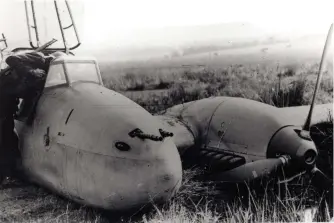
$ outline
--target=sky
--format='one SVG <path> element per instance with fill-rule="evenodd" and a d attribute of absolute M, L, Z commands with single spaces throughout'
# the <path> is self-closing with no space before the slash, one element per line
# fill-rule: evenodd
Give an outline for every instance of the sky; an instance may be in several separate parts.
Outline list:
<path fill-rule="evenodd" d="M 188 26 L 224 23 L 247 22 L 269 33 L 275 33 L 291 35 L 304 34 L 326 34 L 329 27 L 334 20 L 334 0 L 329 0 L 69 0 L 84 47 L 90 48 L 96 45 L 122 45 L 133 44 L 138 37 L 143 39 L 142 43 L 153 41 L 148 35 L 137 35 L 138 33 L 162 27 L 177 26 Z M 13 45 L 23 44 L 27 43 L 28 35 L 23 0 L 0 0 L 0 32 L 5 34 Z M 55 36 L 60 40 L 53 0 L 35 0 L 37 21 L 42 42 Z M 65 11 L 65 6 L 63 0 L 58 0 L 64 24 L 69 24 L 69 18 Z M 68 40 L 74 43 L 73 33 L 67 31 L 70 36 Z M 163 32 L 159 39 L 163 42 Z"/>

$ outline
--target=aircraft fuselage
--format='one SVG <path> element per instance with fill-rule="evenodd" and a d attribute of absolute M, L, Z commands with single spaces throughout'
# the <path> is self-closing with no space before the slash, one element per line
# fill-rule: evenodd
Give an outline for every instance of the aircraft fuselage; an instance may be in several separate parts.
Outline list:
<path fill-rule="evenodd" d="M 147 139 L 133 138 L 129 136 L 129 132 L 137 128 L 148 134 L 160 135 L 158 129 L 163 128 L 161 122 L 131 100 L 115 92 L 94 83 L 78 82 L 70 86 L 59 86 L 46 88 L 38 103 L 33 121 L 30 125 L 21 122 L 17 122 L 23 168 L 31 180 L 56 192 L 81 203 L 112 210 L 121 210 L 139 206 L 152 201 L 164 201 L 170 198 L 177 190 L 181 184 L 182 172 L 179 154 L 176 147 L 171 138 L 165 138 L 161 141 L 154 141 Z"/>

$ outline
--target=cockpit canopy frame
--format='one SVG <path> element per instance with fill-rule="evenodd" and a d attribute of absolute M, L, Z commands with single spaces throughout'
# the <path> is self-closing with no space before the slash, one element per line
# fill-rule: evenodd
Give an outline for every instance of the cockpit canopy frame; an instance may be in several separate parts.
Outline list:
<path fill-rule="evenodd" d="M 57 58 L 50 63 L 50 65 L 45 85 L 45 88 L 54 87 L 63 85 L 70 86 L 76 82 L 92 82 L 103 86 L 103 82 L 97 60 L 93 58 L 87 58 L 68 56 Z"/>

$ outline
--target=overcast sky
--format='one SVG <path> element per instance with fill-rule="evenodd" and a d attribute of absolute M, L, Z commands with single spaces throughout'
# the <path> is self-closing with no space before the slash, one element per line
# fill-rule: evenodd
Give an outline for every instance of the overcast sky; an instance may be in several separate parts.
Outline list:
<path fill-rule="evenodd" d="M 72 0 L 70 2 L 77 25 L 83 41 L 86 46 L 97 44 L 108 44 L 112 43 L 125 45 L 135 38 L 133 30 L 170 26 L 181 26 L 236 22 L 248 22 L 269 32 L 286 33 L 290 34 L 303 33 L 308 34 L 327 33 L 330 23 L 334 22 L 334 0 Z M 13 45 L 27 41 L 28 37 L 23 0 L 0 0 L 0 32 L 4 32 Z M 57 36 L 54 30 L 58 31 L 58 26 L 53 8 L 53 0 L 36 0 L 36 10 L 40 31 L 41 39 L 49 39 L 56 36 L 60 39 L 59 32 Z M 69 23 L 67 15 L 63 13 L 65 25 Z M 65 5 L 59 0 L 62 11 Z"/>

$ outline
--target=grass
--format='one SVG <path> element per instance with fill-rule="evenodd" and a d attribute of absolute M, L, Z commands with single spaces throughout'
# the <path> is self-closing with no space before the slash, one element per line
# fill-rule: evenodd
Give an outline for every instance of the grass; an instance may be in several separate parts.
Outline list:
<path fill-rule="evenodd" d="M 16 179 L 7 179 L 1 186 L 0 201 L 1 199 L 0 210 L 0 221 L 3 222 L 58 222 L 67 222 L 73 219 L 76 219 L 80 221 L 88 221 L 93 222 L 99 219 L 97 211 L 83 207 L 74 203 L 54 195 L 42 188 Z"/>
<path fill-rule="evenodd" d="M 188 67 L 184 69 L 171 69 L 169 75 L 165 72 L 156 74 L 145 69 L 146 73 L 139 72 L 137 73 L 127 73 L 123 76 L 115 77 L 108 75 L 103 76 L 106 87 L 122 92 L 130 98 L 152 113 L 160 112 L 173 105 L 209 97 L 214 96 L 227 96 L 247 98 L 280 107 L 304 105 L 310 104 L 317 76 L 318 68 L 318 64 L 282 67 L 258 66 L 246 66 L 237 64 L 226 67 L 216 68 L 204 67 L 200 68 L 196 67 Z M 317 103 L 328 103 L 333 102 L 333 77 L 332 72 L 330 69 L 324 73 L 320 90 L 318 94 Z"/>
<path fill-rule="evenodd" d="M 234 189 L 233 195 L 241 194 L 248 197 L 242 199 L 240 195 L 236 199 L 217 197 L 222 192 L 213 188 L 208 189 L 207 183 L 199 183 L 193 179 L 189 180 L 189 172 L 192 176 L 192 170 L 185 173 L 185 180 L 192 183 L 182 187 L 180 193 L 189 190 L 188 186 L 191 187 L 191 194 L 186 193 L 186 201 L 182 195 L 173 200 L 162 208 L 155 207 L 155 210 L 148 216 L 143 216 L 143 222 L 297 222 L 305 220 L 305 210 L 310 207 L 309 203 L 311 198 L 315 199 L 311 201 L 323 211 L 317 213 L 313 212 L 312 218 L 306 220 L 329 221 L 331 217 L 330 208 L 324 197 L 317 193 L 311 187 L 297 191 L 286 189 L 284 198 L 277 195 L 277 192 L 272 191 L 269 185 L 262 190 L 254 190 L 249 187 L 245 187 L 246 193 L 236 192 Z M 201 193 L 200 201 L 196 196 Z M 225 193 L 231 193 L 231 191 L 225 191 Z M 193 191 L 200 191 L 198 194 Z"/>
<path fill-rule="evenodd" d="M 293 188 L 285 191 L 285 196 L 278 196 L 276 191 L 271 190 L 273 187 L 269 185 L 262 190 L 254 190 L 249 187 L 243 187 L 244 192 L 241 192 L 241 186 L 238 191 L 234 188 L 222 189 L 217 186 L 210 183 L 197 180 L 197 176 L 202 173 L 197 169 L 184 170 L 184 179 L 179 194 L 168 203 L 162 206 L 158 206 L 154 205 L 153 209 L 143 214 L 138 214 L 135 216 L 114 216 L 113 214 L 82 206 L 56 196 L 39 187 L 16 180 L 7 180 L 1 187 L 0 222 L 112 222 L 217 222 L 297 222 L 305 220 L 305 210 L 310 207 L 311 203 L 322 212 L 313 213 L 312 219 L 318 221 L 329 221 L 331 217 L 330 209 L 331 207 L 323 195 L 318 193 L 311 187 L 302 186 L 298 189 Z M 237 196 L 240 194 L 246 197 Z"/>

